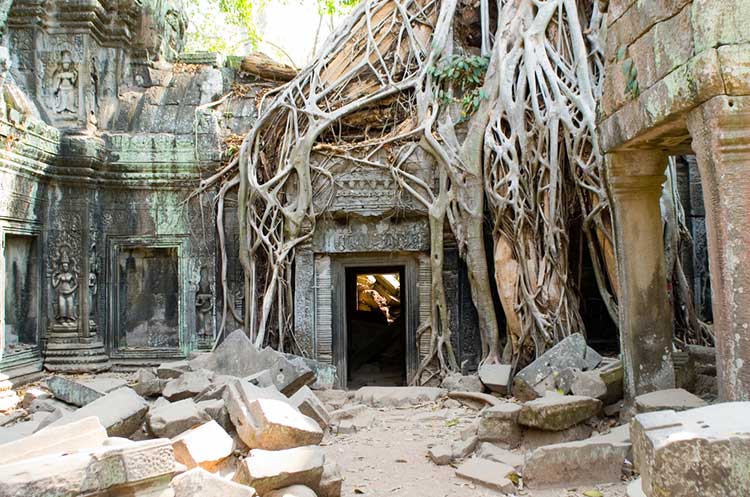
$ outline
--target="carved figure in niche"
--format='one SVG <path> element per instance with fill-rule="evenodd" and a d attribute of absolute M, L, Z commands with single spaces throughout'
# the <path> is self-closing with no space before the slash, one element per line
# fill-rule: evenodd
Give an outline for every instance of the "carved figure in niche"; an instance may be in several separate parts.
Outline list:
<path fill-rule="evenodd" d="M 8 48 L 0 46 L 0 118 L 5 119 L 7 118 L 7 111 L 4 88 L 7 79 L 11 64 Z"/>
<path fill-rule="evenodd" d="M 57 261 L 58 269 L 52 274 L 52 287 L 56 291 L 57 305 L 55 317 L 56 322 L 63 324 L 69 324 L 76 323 L 78 318 L 77 315 L 75 301 L 75 294 L 78 288 L 78 275 L 73 267 L 73 262 L 69 255 L 68 249 L 62 248 L 59 253 L 59 257 Z"/>
<path fill-rule="evenodd" d="M 89 124 L 96 126 L 97 124 L 97 115 L 99 108 L 99 75 L 97 59 L 96 57 L 92 57 L 90 67 L 89 104 L 88 103 L 89 119 Z"/>
<path fill-rule="evenodd" d="M 207 275 L 207 270 L 204 266 L 200 271 L 200 279 L 196 296 L 196 327 L 197 335 L 202 338 L 206 338 L 212 334 L 210 323 L 210 316 L 213 306 L 212 297 Z"/>
<path fill-rule="evenodd" d="M 62 114 L 68 113 L 75 114 L 78 112 L 78 72 L 72 59 L 70 51 L 64 49 L 61 53 L 61 59 L 58 67 L 53 75 L 53 83 L 55 102 L 54 108 L 57 113 Z"/>
<path fill-rule="evenodd" d="M 96 296 L 98 292 L 98 278 L 99 264 L 96 255 L 96 241 L 92 241 L 90 249 L 90 257 L 88 281 L 88 302 L 89 316 L 92 317 L 96 315 L 96 311 L 95 307 L 96 303 Z"/>

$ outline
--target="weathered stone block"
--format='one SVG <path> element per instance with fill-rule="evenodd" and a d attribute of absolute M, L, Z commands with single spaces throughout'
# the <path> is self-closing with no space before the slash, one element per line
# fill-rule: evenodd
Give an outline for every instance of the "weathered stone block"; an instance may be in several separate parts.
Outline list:
<path fill-rule="evenodd" d="M 148 409 L 148 403 L 130 388 L 124 387 L 107 394 L 77 410 L 67 414 L 49 426 L 60 426 L 87 418 L 92 416 L 97 417 L 106 430 L 109 436 L 127 437 L 134 433 L 141 425 Z"/>
<path fill-rule="evenodd" d="M 625 425 L 615 429 L 611 433 L 576 442 L 563 443 L 543 446 L 536 449 L 526 458 L 523 475 L 525 484 L 531 488 L 564 487 L 621 481 L 623 463 L 629 455 L 631 445 L 629 441 L 629 427 Z"/>
<path fill-rule="evenodd" d="M 676 388 L 652 392 L 635 397 L 635 403 L 637 412 L 641 413 L 668 410 L 681 411 L 706 406 L 706 402 L 695 395 L 683 389 Z"/>
<path fill-rule="evenodd" d="M 216 421 L 211 421 L 186 431 L 174 438 L 172 444 L 176 460 L 190 469 L 198 466 L 210 472 L 215 472 L 222 461 L 232 454 L 234 444 L 233 440 Z"/>
<path fill-rule="evenodd" d="M 94 378 L 82 380 L 76 380 L 69 377 L 61 376 L 53 376 L 46 380 L 46 384 L 54 396 L 61 401 L 81 407 L 86 405 L 106 395 L 107 393 L 127 385 L 125 381 L 121 379 L 111 378 Z"/>
<path fill-rule="evenodd" d="M 267 494 L 268 497 L 318 497 L 316 493 L 310 488 L 306 486 L 302 485 L 293 485 L 277 490 L 275 490 Z"/>
<path fill-rule="evenodd" d="M 268 399 L 259 399 L 249 403 L 247 407 L 248 416 L 243 419 L 232 417 L 238 435 L 248 447 L 270 450 L 290 449 L 295 447 L 318 444 L 322 440 L 323 432 L 315 421 L 301 413 L 286 402 Z"/>
<path fill-rule="evenodd" d="M 161 379 L 150 369 L 140 368 L 137 373 L 137 382 L 133 389 L 140 395 L 144 397 L 159 397 L 162 393 L 169 380 Z"/>
<path fill-rule="evenodd" d="M 598 366 L 602 359 L 600 355 L 586 344 L 585 338 L 581 334 L 577 333 L 566 338 L 547 351 L 517 374 L 513 381 L 513 393 L 516 398 L 523 400 L 528 400 L 543 396 L 546 389 L 545 382 L 555 371 L 559 372 L 566 368 L 577 368 L 584 371 L 592 369 Z"/>
<path fill-rule="evenodd" d="M 211 382 L 213 374 L 208 371 L 202 370 L 196 371 L 186 372 L 179 377 L 168 381 L 163 390 L 163 396 L 172 402 L 194 397 L 211 386 Z"/>
<path fill-rule="evenodd" d="M 297 484 L 315 488 L 319 487 L 325 461 L 325 457 L 321 449 L 315 445 L 284 450 L 272 451 L 257 449 L 251 450 L 248 457 L 242 461 L 233 480 L 251 486 L 256 489 L 259 495 L 264 495 L 271 491 Z"/>
<path fill-rule="evenodd" d="M 311 389 L 307 386 L 303 386 L 289 399 L 289 403 L 303 414 L 311 418 L 317 422 L 321 429 L 325 430 L 328 426 L 330 422 L 330 416 L 326 408 Z"/>
<path fill-rule="evenodd" d="M 672 497 L 717 497 L 750 495 L 750 444 L 750 402 L 731 402 L 693 409 L 682 412 L 664 411 L 639 414 L 632 420 L 631 431 L 635 467 L 641 474 L 643 492 L 648 496 L 665 495 Z"/>
<path fill-rule="evenodd" d="M 161 379 L 174 379 L 179 377 L 186 372 L 191 370 L 188 361 L 183 360 L 181 361 L 177 361 L 166 363 L 162 363 L 156 370 L 156 375 Z"/>
<path fill-rule="evenodd" d="M 209 400 L 196 402 L 196 406 L 200 412 L 204 413 L 219 424 L 223 428 L 228 431 L 234 430 L 234 426 L 231 421 L 223 399 L 217 399 L 215 400 Z"/>
<path fill-rule="evenodd" d="M 81 495 L 100 497 L 113 495 L 115 487 L 119 495 L 156 495 L 167 489 L 177 467 L 169 440 L 153 440 L 118 446 L 109 446 L 63 455 L 58 454 L 34 458 L 0 466 L 0 495 L 11 497 L 42 496 L 49 497 L 65 497 Z"/>
<path fill-rule="evenodd" d="M 514 448 L 520 445 L 522 440 L 522 430 L 518 423 L 518 417 L 522 407 L 519 405 L 508 402 L 500 405 L 490 407 L 483 411 L 479 424 L 477 432 L 477 436 L 480 441 L 488 441 L 500 444 L 509 448 Z"/>
<path fill-rule="evenodd" d="M 447 393 L 445 390 L 433 387 L 379 387 L 370 386 L 360 388 L 355 394 L 354 401 L 374 407 L 395 407 L 421 404 L 423 403 L 434 402 Z"/>
<path fill-rule="evenodd" d="M 591 435 L 593 431 L 591 427 L 586 424 L 582 423 L 561 431 L 551 431 L 529 428 L 523 429 L 523 440 L 522 444 L 525 450 L 529 451 L 537 448 L 543 446 L 561 443 L 577 441 L 588 439 Z"/>
<path fill-rule="evenodd" d="M 486 487 L 505 493 L 516 493 L 516 487 L 508 477 L 516 473 L 513 467 L 500 463 L 494 462 L 484 459 L 475 458 L 470 459 L 459 466 L 456 470 L 456 476 Z"/>
<path fill-rule="evenodd" d="M 154 436 L 166 438 L 172 438 L 211 419 L 208 415 L 200 411 L 195 403 L 192 399 L 185 399 L 150 411 L 147 416 L 147 426 L 149 430 Z"/>
<path fill-rule="evenodd" d="M 571 386 L 571 390 L 574 395 L 587 397 L 602 400 L 606 398 L 608 391 L 606 383 L 601 378 L 601 376 L 598 370 L 592 370 L 594 371 L 580 372 L 575 378 Z"/>
<path fill-rule="evenodd" d="M 201 468 L 196 468 L 176 476 L 171 483 L 171 487 L 174 493 L 174 497 L 254 497 L 257 495 L 255 491 L 252 487 L 229 481 L 217 475 L 212 474 Z"/>
<path fill-rule="evenodd" d="M 489 364 L 480 367 L 478 373 L 481 381 L 490 391 L 500 393 L 504 395 L 510 393 L 512 378 L 512 366 L 503 364 Z"/>
<path fill-rule="evenodd" d="M 107 433 L 97 417 L 90 417 L 58 427 L 49 427 L 24 438 L 0 446 L 0 465 L 40 456 L 73 452 L 83 449 L 101 446 L 107 438 Z"/>
<path fill-rule="evenodd" d="M 448 391 L 480 392 L 484 391 L 484 386 L 478 375 L 463 375 L 459 373 L 451 373 L 444 378 L 440 385 L 440 387 Z"/>
<path fill-rule="evenodd" d="M 522 471 L 524 464 L 524 455 L 525 454 L 508 450 L 491 443 L 484 442 L 479 445 L 476 451 L 476 457 L 496 462 L 502 463 L 506 465 L 514 467 L 519 473 Z"/>
<path fill-rule="evenodd" d="M 549 431 L 561 431 L 587 420 L 599 412 L 602 406 L 601 401 L 587 397 L 577 396 L 564 396 L 551 394 L 542 398 L 525 403 L 519 412 L 518 419 L 519 424 L 529 427 Z"/>
<path fill-rule="evenodd" d="M 323 471 L 318 489 L 318 497 L 341 497 L 341 493 L 343 482 L 343 478 L 339 467 L 337 463 L 333 461 L 327 460 L 324 465 Z"/>

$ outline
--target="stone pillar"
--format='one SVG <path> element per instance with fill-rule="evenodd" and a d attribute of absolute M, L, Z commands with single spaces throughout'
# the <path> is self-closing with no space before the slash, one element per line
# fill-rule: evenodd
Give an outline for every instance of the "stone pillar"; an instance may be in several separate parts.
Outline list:
<path fill-rule="evenodd" d="M 702 179 L 706 219 L 711 280 L 713 295 L 714 330 L 717 343 L 717 374 L 719 395 L 722 400 L 750 400 L 750 96 L 738 97 L 718 96 L 708 101 L 691 113 L 688 124 Z"/>
<path fill-rule="evenodd" d="M 659 202 L 667 161 L 667 156 L 657 151 L 629 151 L 607 154 L 607 164 L 614 216 L 619 287 L 619 322 L 624 371 L 624 384 L 626 401 L 631 401 L 635 396 L 652 391 L 674 387 L 674 373 L 671 355 L 672 347 L 672 319 L 668 298 L 663 239 L 663 230 Z"/>

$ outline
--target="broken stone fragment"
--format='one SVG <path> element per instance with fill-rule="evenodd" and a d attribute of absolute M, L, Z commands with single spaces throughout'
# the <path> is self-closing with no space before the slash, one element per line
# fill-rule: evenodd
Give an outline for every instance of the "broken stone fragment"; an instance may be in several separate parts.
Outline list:
<path fill-rule="evenodd" d="M 0 465 L 40 456 L 73 452 L 83 449 L 101 446 L 107 439 L 107 432 L 96 417 L 89 417 L 58 427 L 49 427 L 24 438 L 0 446 Z"/>
<path fill-rule="evenodd" d="M 484 386 L 478 375 L 462 375 L 459 373 L 451 373 L 442 380 L 440 387 L 448 391 L 482 392 L 484 391 Z"/>
<path fill-rule="evenodd" d="M 257 448 L 272 450 L 288 449 L 301 446 L 314 445 L 321 442 L 323 435 L 323 431 L 315 421 L 301 413 L 286 402 L 269 399 L 260 399 L 250 402 L 247 406 L 247 412 L 250 416 L 232 418 L 238 435 L 245 444 L 252 449 Z"/>
<path fill-rule="evenodd" d="M 447 393 L 444 389 L 432 387 L 383 387 L 367 386 L 359 389 L 355 394 L 354 401 L 374 407 L 400 407 L 435 402 Z"/>
<path fill-rule="evenodd" d="M 292 486 L 273 491 L 267 494 L 267 497 L 318 497 L 315 491 L 306 486 L 302 485 L 292 485 Z"/>
<path fill-rule="evenodd" d="M 636 415 L 631 424 L 631 435 L 635 467 L 640 472 L 643 492 L 647 495 L 668 495 L 672 497 L 700 496 L 705 497 L 743 496 L 750 495 L 750 444 L 750 402 L 727 402 L 680 412 L 670 411 L 651 412 Z"/>
<path fill-rule="evenodd" d="M 624 389 L 623 381 L 624 377 L 624 371 L 622 361 L 618 359 L 604 358 L 601 365 L 594 371 L 598 371 L 600 377 L 607 387 L 607 393 L 605 397 L 601 399 L 605 405 L 613 404 L 623 399 Z"/>
<path fill-rule="evenodd" d="M 263 388 L 271 386 L 275 386 L 272 376 L 270 371 L 267 369 L 243 378 L 243 380 L 256 386 Z"/>
<path fill-rule="evenodd" d="M 315 420 L 324 431 L 330 423 L 330 416 L 326 408 L 311 389 L 307 386 L 303 386 L 289 399 L 289 403 L 303 414 Z"/>
<path fill-rule="evenodd" d="M 56 454 L 28 459 L 0 466 L 0 496 L 41 496 L 56 497 L 84 495 L 89 496 L 118 495 L 158 495 L 167 489 L 177 467 L 169 440 L 152 440 L 125 445 L 107 446 L 62 455 Z"/>
<path fill-rule="evenodd" d="M 595 351 L 587 346 L 585 338 L 579 333 L 575 333 L 566 338 L 547 351 L 518 373 L 513 380 L 513 395 L 520 400 L 529 400 L 543 396 L 546 390 L 554 388 L 554 382 L 553 373 L 562 371 L 566 368 L 577 368 L 583 371 L 594 369 L 601 363 L 602 357 Z"/>
<path fill-rule="evenodd" d="M 547 431 L 561 431 L 578 424 L 592 417 L 601 410 L 602 404 L 599 400 L 587 397 L 577 396 L 565 396 L 552 394 L 539 399 L 527 402 L 522 407 L 518 416 L 518 423 L 524 426 Z"/>
<path fill-rule="evenodd" d="M 139 429 L 148 410 L 148 403 L 128 386 L 117 389 L 73 412 L 67 413 L 49 426 L 60 426 L 87 418 L 92 416 L 97 417 L 107 431 L 108 435 L 127 438 Z"/>
<path fill-rule="evenodd" d="M 508 448 L 514 448 L 520 446 L 522 439 L 522 430 L 518 423 L 518 417 L 522 406 L 508 402 L 490 407 L 484 410 L 480 419 L 477 432 L 477 436 L 480 441 L 487 441 L 500 444 Z"/>
<path fill-rule="evenodd" d="M 199 410 L 193 399 L 185 399 L 150 411 L 147 416 L 147 426 L 150 433 L 157 437 L 168 438 L 173 438 L 186 431 L 205 422 L 210 420 L 209 416 Z"/>
<path fill-rule="evenodd" d="M 212 474 L 201 468 L 195 468 L 176 476 L 171 483 L 171 487 L 174 493 L 174 497 L 254 497 L 257 495 L 255 491 L 252 487 L 229 481 L 217 475 Z"/>
<path fill-rule="evenodd" d="M 186 372 L 191 370 L 187 360 L 183 360 L 181 361 L 177 361 L 161 364 L 156 370 L 156 374 L 159 379 L 174 379 L 179 377 Z"/>
<path fill-rule="evenodd" d="M 212 371 L 217 374 L 233 376 L 243 378 L 268 368 L 260 367 L 261 361 L 260 353 L 242 329 L 238 329 L 227 336 L 213 352 L 201 355 L 189 361 L 190 367 L 195 370 L 203 368 Z"/>
<path fill-rule="evenodd" d="M 453 461 L 453 449 L 452 445 L 442 444 L 428 449 L 427 456 L 433 463 L 440 466 L 443 465 L 450 465 Z"/>
<path fill-rule="evenodd" d="M 52 394 L 40 388 L 33 387 L 28 389 L 24 392 L 24 396 L 22 400 L 21 405 L 23 408 L 28 410 L 33 402 L 36 400 L 43 400 L 52 398 Z"/>
<path fill-rule="evenodd" d="M 560 371 L 553 372 L 552 377 L 554 380 L 554 390 L 561 395 L 566 395 L 572 393 L 572 386 L 577 376 L 583 372 L 578 368 L 565 368 Z"/>
<path fill-rule="evenodd" d="M 168 381 L 163 390 L 163 396 L 172 402 L 194 397 L 205 390 L 210 387 L 213 375 L 210 371 L 200 370 L 185 373 L 179 377 Z"/>
<path fill-rule="evenodd" d="M 340 497 L 343 483 L 343 478 L 339 467 L 337 463 L 330 460 L 326 460 L 324 466 L 323 471 L 318 489 L 317 488 L 318 497 Z"/>
<path fill-rule="evenodd" d="M 623 465 L 631 450 L 628 425 L 623 425 L 604 435 L 600 435 L 581 441 L 548 445 L 537 448 L 527 456 L 524 467 L 524 483 L 531 488 L 563 487 L 614 482 L 621 481 Z"/>
<path fill-rule="evenodd" d="M 514 493 L 517 489 L 509 477 L 516 473 L 513 467 L 500 463 L 490 461 L 485 459 L 474 458 L 466 461 L 459 466 L 456 470 L 456 475 L 461 478 L 471 481 L 475 483 L 498 491 L 504 493 Z"/>
<path fill-rule="evenodd" d="M 593 430 L 589 425 L 582 423 L 560 431 L 549 431 L 531 428 L 525 428 L 523 431 L 523 439 L 522 444 L 524 449 L 528 451 L 533 450 L 539 447 L 554 444 L 584 440 L 591 437 Z"/>
<path fill-rule="evenodd" d="M 512 366 L 504 364 L 487 364 L 480 367 L 478 372 L 481 383 L 491 391 L 505 395 L 510 393 L 512 377 Z"/>
<path fill-rule="evenodd" d="M 172 440 L 175 458 L 179 462 L 192 469 L 198 466 L 210 472 L 215 472 L 222 461 L 231 455 L 233 451 L 233 440 L 219 424 L 212 420 L 208 422 L 184 432 Z"/>
<path fill-rule="evenodd" d="M 603 401 L 607 396 L 608 391 L 607 386 L 602 379 L 598 370 L 591 370 L 593 371 L 582 372 L 578 373 L 572 383 L 571 390 L 574 395 L 595 398 Z"/>
<path fill-rule="evenodd" d="M 5 411 L 13 409 L 21 402 L 21 400 L 13 389 L 13 385 L 8 376 L 4 374 L 0 373 L 0 411 Z"/>
<path fill-rule="evenodd" d="M 642 413 L 666 410 L 680 411 L 707 406 L 706 402 L 699 397 L 683 389 L 676 388 L 652 392 L 635 397 L 636 412 Z"/>
<path fill-rule="evenodd" d="M 308 446 L 276 451 L 270 451 L 258 449 L 251 450 L 248 457 L 242 461 L 235 476 L 234 481 L 251 486 L 262 496 L 271 491 L 297 484 L 307 486 L 311 488 L 319 488 L 326 456 L 318 446 Z"/>
<path fill-rule="evenodd" d="M 234 426 L 231 421 L 223 399 L 217 399 L 215 400 L 209 400 L 198 402 L 196 402 L 196 406 L 200 412 L 204 413 L 210 418 L 217 422 L 221 427 L 228 431 L 234 430 Z"/>
<path fill-rule="evenodd" d="M 142 368 L 137 371 L 137 384 L 132 388 L 140 395 L 144 397 L 157 397 L 161 396 L 164 389 L 169 380 L 161 379 L 150 369 Z"/>
<path fill-rule="evenodd" d="M 76 380 L 69 377 L 61 376 L 52 376 L 46 380 L 47 386 L 56 398 L 66 403 L 81 407 L 86 405 L 104 396 L 110 392 L 128 385 L 125 380 L 114 378 L 93 378 L 82 380 Z"/>

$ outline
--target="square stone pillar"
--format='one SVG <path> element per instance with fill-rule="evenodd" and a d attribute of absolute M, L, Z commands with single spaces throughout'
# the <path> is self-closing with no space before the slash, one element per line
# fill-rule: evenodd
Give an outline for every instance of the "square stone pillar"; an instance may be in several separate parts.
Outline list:
<path fill-rule="evenodd" d="M 668 157 L 657 151 L 628 151 L 607 154 L 607 165 L 614 217 L 619 287 L 619 319 L 620 337 L 624 368 L 625 401 L 631 401 L 635 396 L 652 391 L 674 387 L 674 371 L 671 357 L 673 332 L 665 267 L 662 221 L 659 202 Z"/>
<path fill-rule="evenodd" d="M 750 400 L 750 97 L 717 96 L 711 99 L 693 111 L 689 117 L 688 124 L 700 171 L 705 205 L 711 282 L 713 294 L 714 331 L 717 344 L 717 375 L 719 395 L 722 400 Z"/>

